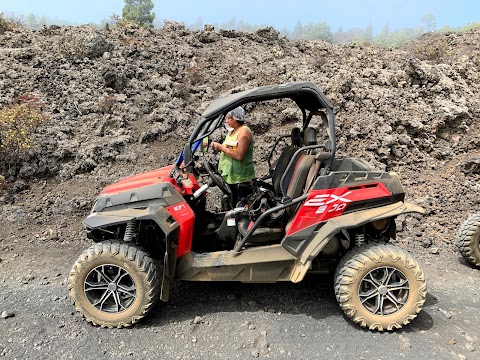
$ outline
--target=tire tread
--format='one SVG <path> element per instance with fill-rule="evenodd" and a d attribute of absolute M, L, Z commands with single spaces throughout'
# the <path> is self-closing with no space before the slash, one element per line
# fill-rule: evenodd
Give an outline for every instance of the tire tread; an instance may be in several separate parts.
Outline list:
<path fill-rule="evenodd" d="M 480 230 L 480 213 L 475 213 L 467 218 L 459 227 L 457 233 L 457 242 L 458 248 L 461 254 L 469 264 L 480 267 L 480 256 L 478 248 L 479 244 Z"/>
<path fill-rule="evenodd" d="M 159 299 L 160 287 L 160 282 L 157 278 L 161 275 L 162 266 L 154 260 L 142 249 L 132 244 L 128 244 L 115 241 L 104 241 L 92 245 L 81 254 L 71 269 L 68 280 L 68 287 L 71 301 L 77 311 L 89 322 L 93 325 L 108 328 L 119 328 L 128 327 L 138 322 L 151 310 Z M 115 326 L 97 319 L 91 318 L 76 300 L 76 295 L 75 284 L 78 279 L 78 275 L 82 267 L 88 262 L 104 253 L 113 256 L 118 256 L 122 257 L 127 261 L 134 262 L 139 270 L 145 274 L 145 280 L 151 289 L 146 293 L 147 301 L 141 308 L 141 314 L 136 314 L 132 316 L 130 322 L 120 322 Z"/>
<path fill-rule="evenodd" d="M 362 327 L 367 327 L 371 330 L 380 331 L 398 329 L 412 321 L 422 309 L 426 296 L 426 283 L 423 271 L 418 263 L 407 251 L 389 244 L 381 244 L 373 243 L 354 248 L 342 258 L 337 267 L 335 274 L 335 283 L 334 288 L 338 303 L 346 315 L 356 323 Z M 411 270 L 419 284 L 417 299 L 410 312 L 403 317 L 400 322 L 396 321 L 381 323 L 370 320 L 359 314 L 355 306 L 350 301 L 353 297 L 353 293 L 350 285 L 356 281 L 356 276 L 368 266 L 368 262 L 380 263 L 385 259 L 398 263 L 403 263 L 405 267 Z"/>

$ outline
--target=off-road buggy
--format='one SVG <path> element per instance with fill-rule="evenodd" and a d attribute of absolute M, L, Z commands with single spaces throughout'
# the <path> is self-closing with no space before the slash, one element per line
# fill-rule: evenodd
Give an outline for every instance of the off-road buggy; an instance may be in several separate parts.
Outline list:
<path fill-rule="evenodd" d="M 458 247 L 460 252 L 467 262 L 479 268 L 480 268 L 480 245 L 479 241 L 480 237 L 480 213 L 475 213 L 467 218 L 459 227 L 457 233 L 457 241 Z"/>
<path fill-rule="evenodd" d="M 90 214 L 83 222 L 87 236 L 95 242 L 78 259 L 71 270 L 68 285 L 71 299 L 76 309 L 92 324 L 107 327 L 124 327 L 137 322 L 149 312 L 158 300 L 168 301 L 172 280 L 204 281 L 237 281 L 249 283 L 286 281 L 299 282 L 309 273 L 333 273 L 335 296 L 347 316 L 360 326 L 379 331 L 396 329 L 408 324 L 420 311 L 426 298 L 426 284 L 421 267 L 408 252 L 389 243 L 396 235 L 395 217 L 408 213 L 424 211 L 420 207 L 404 202 L 404 190 L 396 174 L 372 170 L 368 163 L 357 158 L 336 157 L 335 129 L 333 106 L 317 86 L 308 81 L 259 87 L 216 99 L 204 111 L 198 124 L 173 165 L 124 179 L 103 189 L 98 196 Z M 211 212 L 206 205 L 212 186 L 218 186 L 228 199 L 231 190 L 208 160 L 208 144 L 215 131 L 223 127 L 225 114 L 239 105 L 247 106 L 268 101 L 287 101 L 298 107 L 302 118 L 301 125 L 275 140 L 268 155 L 269 171 L 263 178 L 256 179 L 253 194 L 242 203 L 235 204 L 225 211 Z"/>

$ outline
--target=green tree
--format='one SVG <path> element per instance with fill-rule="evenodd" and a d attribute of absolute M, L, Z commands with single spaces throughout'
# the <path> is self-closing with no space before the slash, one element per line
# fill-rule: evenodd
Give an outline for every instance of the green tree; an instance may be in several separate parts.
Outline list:
<path fill-rule="evenodd" d="M 189 28 L 194 31 L 200 30 L 203 30 L 204 26 L 204 25 L 202 17 L 197 17 L 196 21 L 191 25 L 190 24 Z"/>
<path fill-rule="evenodd" d="M 237 22 L 235 17 L 231 17 L 226 23 L 220 25 L 220 29 L 221 28 L 225 30 L 235 30 L 236 28 Z"/>
<path fill-rule="evenodd" d="M 295 26 L 293 33 L 292 32 L 292 37 L 295 39 L 303 39 L 304 34 L 303 31 L 303 26 L 301 20 L 298 20 Z"/>
<path fill-rule="evenodd" d="M 291 34 L 290 35 L 290 30 L 286 27 L 284 27 L 280 29 L 280 35 L 283 36 L 289 37 Z"/>
<path fill-rule="evenodd" d="M 38 25 L 39 27 L 43 26 L 47 26 L 48 21 L 46 17 L 45 16 L 41 16 L 43 17 L 40 17 L 38 21 Z"/>
<path fill-rule="evenodd" d="M 34 29 L 40 28 L 39 27 L 39 23 L 37 17 L 33 13 L 29 13 L 26 17 L 25 21 L 27 26 L 28 27 Z"/>
<path fill-rule="evenodd" d="M 321 39 L 327 42 L 332 43 L 333 37 L 331 31 L 330 25 L 324 22 L 319 22 L 317 23 L 311 23 L 304 26 L 303 28 L 305 39 L 310 40 Z"/>
<path fill-rule="evenodd" d="M 155 17 L 155 13 L 152 11 L 154 7 L 152 0 L 125 0 L 125 5 L 122 11 L 122 18 L 128 21 L 134 22 L 144 27 L 153 27 L 153 21 Z"/>
<path fill-rule="evenodd" d="M 461 31 L 468 30 L 476 29 L 480 28 L 480 23 L 478 22 L 471 22 L 464 26 L 458 28 L 457 31 Z"/>
<path fill-rule="evenodd" d="M 371 44 L 373 41 L 373 28 L 372 24 L 368 24 L 366 28 L 365 29 L 363 39 L 364 42 L 367 43 Z"/>
<path fill-rule="evenodd" d="M 386 47 L 388 46 L 388 42 L 390 35 L 390 28 L 388 23 L 386 23 L 380 31 L 375 38 L 374 44 L 378 46 L 382 46 Z"/>

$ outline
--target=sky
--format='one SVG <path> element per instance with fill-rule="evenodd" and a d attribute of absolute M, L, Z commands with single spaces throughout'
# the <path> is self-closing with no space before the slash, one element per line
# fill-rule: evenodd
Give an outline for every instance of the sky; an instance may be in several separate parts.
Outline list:
<path fill-rule="evenodd" d="M 310 23 L 325 22 L 330 25 L 332 31 L 337 31 L 341 26 L 344 31 L 355 27 L 364 28 L 371 24 L 375 33 L 388 24 L 390 30 L 402 28 L 415 28 L 421 25 L 421 17 L 430 13 L 436 17 L 438 29 L 444 26 L 455 28 L 474 22 L 480 22 L 480 1 L 475 0 L 311 0 L 169 0 L 153 0 L 156 17 L 155 21 L 166 19 L 184 22 L 187 25 L 194 24 L 200 17 L 203 24 L 223 24 L 233 18 L 237 21 L 242 20 L 253 25 L 271 25 L 278 29 L 293 30 L 299 20 L 304 25 Z M 50 19 L 63 20 L 74 24 L 99 23 L 104 19 L 109 19 L 112 14 L 120 14 L 124 4 L 124 0 L 0 0 L 0 11 L 7 15 L 27 15 L 31 13 L 38 16 L 44 16 Z"/>

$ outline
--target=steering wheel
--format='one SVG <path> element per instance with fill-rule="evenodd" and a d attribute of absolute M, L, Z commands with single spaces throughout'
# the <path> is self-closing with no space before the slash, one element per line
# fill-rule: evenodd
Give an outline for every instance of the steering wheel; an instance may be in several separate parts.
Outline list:
<path fill-rule="evenodd" d="M 204 159 L 203 163 L 206 170 L 212 181 L 214 185 L 218 186 L 221 191 L 225 194 L 229 196 L 231 196 L 232 193 L 230 188 L 223 178 L 213 165 L 209 163 L 207 159 Z"/>

